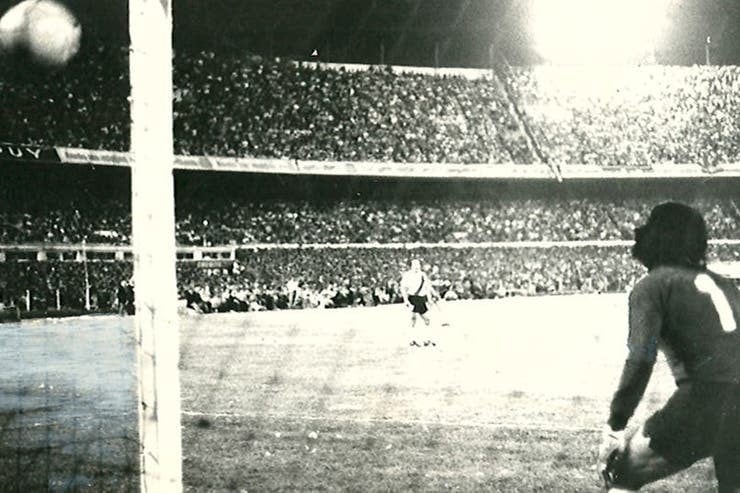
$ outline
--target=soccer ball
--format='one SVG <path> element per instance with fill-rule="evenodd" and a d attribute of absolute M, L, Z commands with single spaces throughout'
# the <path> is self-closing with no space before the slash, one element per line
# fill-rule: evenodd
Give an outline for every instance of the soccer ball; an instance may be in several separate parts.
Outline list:
<path fill-rule="evenodd" d="M 0 19 L 0 50 L 7 54 L 26 53 L 37 63 L 43 66 L 57 68 L 66 65 L 77 53 L 80 47 L 81 31 L 81 26 L 75 17 L 67 8 L 53 0 L 25 0 L 7 11 Z"/>
<path fill-rule="evenodd" d="M 0 19 L 0 49 L 6 54 L 15 52 L 20 49 L 25 36 L 26 26 L 26 13 L 29 8 L 35 2 L 27 0 L 10 8 Z"/>

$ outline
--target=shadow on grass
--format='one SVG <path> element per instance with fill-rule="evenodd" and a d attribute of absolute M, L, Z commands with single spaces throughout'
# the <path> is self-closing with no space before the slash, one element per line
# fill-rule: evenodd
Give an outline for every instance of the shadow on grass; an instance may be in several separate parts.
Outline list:
<path fill-rule="evenodd" d="M 125 434 L 121 436 L 103 436 L 103 429 L 86 427 L 75 420 L 50 423 L 29 422 L 22 418 L 44 415 L 52 407 L 41 407 L 19 410 L 0 410 L 0 492 L 49 491 L 53 492 L 90 491 L 114 491 L 135 492 L 139 490 L 138 453 L 138 437 L 134 438 Z"/>

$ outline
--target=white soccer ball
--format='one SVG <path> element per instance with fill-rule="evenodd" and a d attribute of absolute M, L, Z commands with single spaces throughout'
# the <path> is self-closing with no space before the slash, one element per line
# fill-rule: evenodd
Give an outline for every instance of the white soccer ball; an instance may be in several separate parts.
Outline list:
<path fill-rule="evenodd" d="M 9 9 L 0 19 L 0 49 L 5 53 L 10 53 L 14 52 L 21 47 L 25 40 L 26 34 L 27 19 L 26 15 L 29 8 L 34 5 L 35 0 L 25 0 Z"/>
<path fill-rule="evenodd" d="M 52 0 L 25 0 L 8 10 L 0 20 L 0 46 L 5 52 L 12 53 L 20 49 L 25 50 L 36 62 L 46 66 L 55 67 L 61 67 L 68 63 L 79 51 L 81 36 L 81 26 L 73 14 L 64 6 Z"/>

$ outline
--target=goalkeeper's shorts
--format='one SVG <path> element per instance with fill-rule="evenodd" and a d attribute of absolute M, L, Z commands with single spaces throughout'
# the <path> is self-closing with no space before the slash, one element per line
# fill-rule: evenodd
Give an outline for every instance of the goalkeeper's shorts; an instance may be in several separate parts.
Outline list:
<path fill-rule="evenodd" d="M 674 393 L 664 407 L 652 415 L 645 424 L 645 433 L 650 439 L 650 448 L 675 465 L 684 468 L 703 458 L 713 457 L 716 475 L 720 483 L 740 486 L 740 385 L 728 383 L 694 381 L 682 383 Z"/>

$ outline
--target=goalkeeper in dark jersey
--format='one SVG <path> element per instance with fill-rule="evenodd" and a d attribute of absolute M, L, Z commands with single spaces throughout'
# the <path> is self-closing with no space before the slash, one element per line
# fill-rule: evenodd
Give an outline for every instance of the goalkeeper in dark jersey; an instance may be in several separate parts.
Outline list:
<path fill-rule="evenodd" d="M 688 467 L 700 459 L 712 457 L 720 493 L 740 491 L 740 330 L 740 293 L 731 281 L 706 269 L 707 232 L 703 217 L 693 209 L 680 203 L 665 203 L 655 207 L 645 225 L 636 229 L 632 255 L 648 269 L 648 274 L 636 284 L 629 297 L 629 321 L 628 354 L 617 390 L 613 397 L 599 452 L 599 470 L 611 491 L 631 491 Z M 625 429 L 646 389 L 659 349 L 664 353 L 678 387 L 667 403 L 632 434 L 625 438 Z"/>

